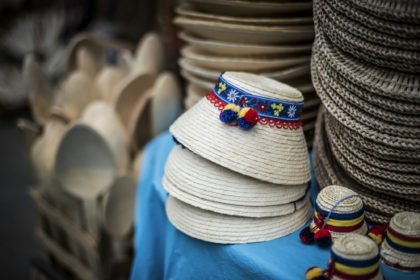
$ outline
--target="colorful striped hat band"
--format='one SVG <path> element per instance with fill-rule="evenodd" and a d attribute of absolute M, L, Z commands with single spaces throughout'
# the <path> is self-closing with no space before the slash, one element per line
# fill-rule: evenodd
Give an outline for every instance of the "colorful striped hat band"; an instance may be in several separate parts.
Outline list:
<path fill-rule="evenodd" d="M 352 194 L 338 200 L 329 211 L 322 210 L 316 202 L 312 226 L 308 226 L 302 230 L 299 236 L 301 240 L 304 244 L 311 244 L 315 242 L 322 247 L 329 247 L 332 243 L 330 231 L 337 233 L 347 233 L 352 232 L 362 227 L 365 223 L 364 214 L 364 208 L 352 213 L 338 213 L 333 211 L 343 202 L 354 197 L 360 197 L 356 194 Z"/>
<path fill-rule="evenodd" d="M 389 246 L 394 249 L 398 251 L 410 254 L 420 254 L 420 237 L 412 237 L 405 235 L 402 234 L 396 231 L 391 227 L 387 227 L 386 234 L 385 238 Z"/>
<path fill-rule="evenodd" d="M 365 280 L 372 279 L 378 274 L 380 267 L 380 258 L 379 254 L 372 258 L 367 260 L 356 260 L 344 258 L 339 256 L 332 251 L 331 252 L 331 256 L 327 271 L 328 279 L 332 278 L 332 276 L 336 276 L 342 279 L 351 280 Z"/>
<path fill-rule="evenodd" d="M 214 89 L 205 96 L 217 108 L 221 111 L 219 118 L 223 122 L 232 125 L 238 125 L 241 129 L 249 130 L 258 123 L 272 127 L 292 129 L 297 129 L 302 126 L 302 122 L 300 116 L 303 106 L 303 102 L 288 102 L 254 95 L 234 86 L 228 82 L 220 75 L 217 83 Z"/>

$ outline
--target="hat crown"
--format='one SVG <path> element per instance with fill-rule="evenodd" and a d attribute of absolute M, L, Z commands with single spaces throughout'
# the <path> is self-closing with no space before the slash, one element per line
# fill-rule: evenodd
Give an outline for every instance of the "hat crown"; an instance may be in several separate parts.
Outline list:
<path fill-rule="evenodd" d="M 390 227 L 396 231 L 400 233 L 408 236 L 419 237 L 420 235 L 420 213 L 410 212 L 400 212 L 402 213 L 398 213 L 391 219 L 390 223 Z"/>
<path fill-rule="evenodd" d="M 353 233 L 349 233 L 339 238 L 333 243 L 332 250 L 335 254 L 343 258 L 354 260 L 366 260 L 371 259 L 378 255 L 379 251 L 378 247 L 374 241 L 367 237 L 362 235 Z"/>
<path fill-rule="evenodd" d="M 237 72 L 225 72 L 222 76 L 225 80 L 234 86 L 251 94 L 272 99 L 276 99 L 280 101 L 297 102 L 303 102 L 303 96 L 301 92 L 297 89 L 287 85 L 275 80 L 262 76 L 249 73 Z"/>
<path fill-rule="evenodd" d="M 360 197 L 357 196 L 357 193 L 345 187 L 336 185 L 328 186 L 321 190 L 317 197 L 316 202 L 321 209 L 325 211 L 331 211 L 331 209 L 333 213 L 350 213 L 358 211 L 363 208 L 363 203 Z M 335 204 L 341 200 L 343 200 L 337 205 Z"/>

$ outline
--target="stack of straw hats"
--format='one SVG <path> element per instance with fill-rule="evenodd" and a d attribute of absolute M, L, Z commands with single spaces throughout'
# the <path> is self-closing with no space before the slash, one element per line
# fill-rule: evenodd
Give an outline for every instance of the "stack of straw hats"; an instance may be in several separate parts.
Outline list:
<path fill-rule="evenodd" d="M 328 267 L 325 271 L 318 267 L 313 267 L 307 270 L 306 275 L 306 279 L 333 279 L 337 280 L 346 279 L 370 279 L 379 280 L 384 278 L 380 269 L 380 258 L 378 246 L 374 241 L 365 236 L 353 233 L 350 233 L 342 236 L 335 241 L 331 249 L 331 255 Z"/>
<path fill-rule="evenodd" d="M 391 220 L 388 226 L 385 239 L 381 247 L 381 256 L 384 263 L 399 270 L 406 271 L 420 271 L 420 213 L 408 212 L 402 212 L 395 215 Z"/>
<path fill-rule="evenodd" d="M 240 0 L 215 1 L 207 0 L 189 0 L 182 3 L 176 10 L 177 16 L 174 22 L 180 29 L 179 36 L 186 44 L 181 51 L 181 57 L 179 61 L 181 73 L 187 81 L 187 96 L 184 103 L 188 109 L 192 106 L 211 89 L 222 71 L 240 71 L 260 74 L 281 81 L 299 89 L 304 94 L 305 106 L 301 117 L 304 122 L 304 129 L 308 144 L 312 143 L 313 131 L 317 109 L 320 101 L 314 92 L 310 77 L 310 59 L 311 45 L 314 35 L 311 1 L 277 1 L 269 0 L 262 2 L 258 1 Z"/>
<path fill-rule="evenodd" d="M 236 72 L 225 72 L 220 78 L 214 90 L 184 114 L 171 126 L 170 130 L 178 144 L 171 153 L 166 164 L 163 180 L 163 185 L 170 195 L 167 205 L 167 216 L 174 226 L 188 235 L 203 240 L 216 243 L 241 243 L 265 241 L 283 236 L 299 229 L 308 221 L 310 214 L 310 205 L 307 193 L 307 187 L 310 176 L 308 154 L 299 116 L 303 98 L 298 90 L 276 81 L 258 75 Z M 228 124 L 225 117 L 232 114 L 236 117 Z"/>
<path fill-rule="evenodd" d="M 420 71 L 419 64 L 420 52 L 419 25 L 414 23 L 420 23 L 420 3 L 412 1 L 402 3 L 388 0 L 370 2 L 357 0 L 339 1 L 324 1 L 316 0 L 314 4 L 314 16 L 316 31 L 311 67 L 313 84 L 326 110 L 321 117 L 319 131 L 315 145 L 315 169 L 321 187 L 331 184 L 343 184 L 358 192 L 365 202 L 367 219 L 378 222 L 387 222 L 396 212 L 407 211 L 420 211 L 420 130 Z"/>
<path fill-rule="evenodd" d="M 331 185 L 321 190 L 317 197 L 314 207 L 314 218 L 310 225 L 300 233 L 300 238 L 303 243 L 309 244 L 315 241 L 319 246 L 327 246 L 331 244 L 331 240 L 335 240 L 344 235 L 350 233 L 367 234 L 367 225 L 364 216 L 364 207 L 361 198 L 353 191 L 345 187 L 336 185 Z"/>

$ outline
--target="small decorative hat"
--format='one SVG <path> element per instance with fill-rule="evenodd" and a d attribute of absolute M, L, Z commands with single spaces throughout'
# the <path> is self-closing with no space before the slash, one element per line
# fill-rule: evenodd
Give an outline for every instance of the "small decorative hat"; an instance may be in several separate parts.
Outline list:
<path fill-rule="evenodd" d="M 338 280 L 353 279 L 371 279 L 378 280 L 383 278 L 380 268 L 380 261 L 379 250 L 377 244 L 367 237 L 359 234 L 351 233 L 340 237 L 334 243 L 331 250 L 331 254 L 328 267 L 325 271 L 318 267 L 309 268 L 306 273 L 306 279 L 309 280 L 334 279 Z"/>
<path fill-rule="evenodd" d="M 187 149 L 177 145 L 173 149 L 168 158 L 162 183 L 165 188 L 172 196 L 186 203 L 202 209 L 228 215 L 248 217 L 264 217 L 288 215 L 305 206 L 308 201 L 306 197 L 307 184 L 295 185 L 277 185 L 254 179 L 232 171 L 209 161 L 195 154 Z"/>
<path fill-rule="evenodd" d="M 166 207 L 166 211 L 169 221 L 179 230 L 192 237 L 209 242 L 225 244 L 231 244 L 257 242 L 267 241 L 285 236 L 297 230 L 304 225 L 309 218 L 311 209 L 308 199 L 304 206 L 291 214 L 282 216 L 258 218 L 233 216 L 221 214 L 214 212 L 201 209 L 185 203 L 177 199 L 170 195 Z"/>
<path fill-rule="evenodd" d="M 385 239 L 381 247 L 381 255 L 383 262 L 391 267 L 404 271 L 420 271 L 420 213 L 410 212 L 402 212 L 397 214 L 392 218 L 386 231 Z"/>
<path fill-rule="evenodd" d="M 326 247 L 331 245 L 331 238 L 335 239 L 347 233 L 352 233 L 367 234 L 367 225 L 365 221 L 363 203 L 358 194 L 348 188 L 336 185 L 331 185 L 321 190 L 317 197 L 314 208 L 315 208 L 313 221 L 311 222 L 310 226 L 302 230 L 300 234 L 300 238 L 303 243 L 308 244 L 315 242 L 322 247 Z"/>
<path fill-rule="evenodd" d="M 234 171 L 260 180 L 276 184 L 291 185 L 297 185 L 307 183 L 310 179 L 309 160 L 300 115 L 303 104 L 303 95 L 298 90 L 274 80 L 259 75 L 237 72 L 225 72 L 220 77 L 214 89 L 204 98 L 184 114 L 170 127 L 170 131 L 178 141 L 193 152 L 217 164 Z"/>

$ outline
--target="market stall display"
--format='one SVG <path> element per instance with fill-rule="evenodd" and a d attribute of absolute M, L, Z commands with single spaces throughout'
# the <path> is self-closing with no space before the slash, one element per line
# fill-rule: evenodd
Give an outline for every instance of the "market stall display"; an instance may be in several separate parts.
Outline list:
<path fill-rule="evenodd" d="M 109 44 L 89 35 L 78 36 L 70 45 L 68 51 L 68 75 L 57 88 L 53 88 L 46 82 L 34 56 L 29 54 L 25 63 L 26 84 L 30 87 L 32 110 L 42 131 L 38 133 L 36 125 L 21 121 L 20 126 L 28 137 L 32 162 L 40 183 L 30 193 L 40 217 L 40 224 L 36 234 L 43 251 L 50 261 L 56 263 L 61 274 L 68 274 L 77 279 L 106 279 L 108 274 L 117 277 L 127 277 L 132 254 L 132 239 L 135 185 L 134 179 L 138 179 L 139 161 L 140 148 L 152 137 L 167 129 L 181 111 L 181 93 L 177 79 L 172 73 L 163 71 L 163 50 L 159 48 L 160 38 L 157 34 L 151 33 L 145 36 L 134 54 L 128 49 L 114 43 Z"/>

